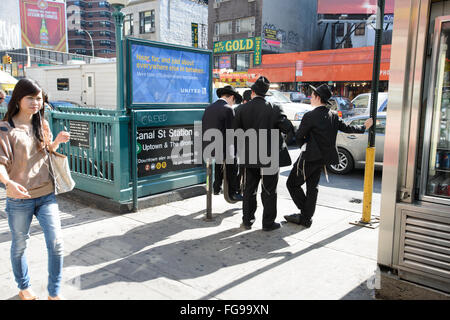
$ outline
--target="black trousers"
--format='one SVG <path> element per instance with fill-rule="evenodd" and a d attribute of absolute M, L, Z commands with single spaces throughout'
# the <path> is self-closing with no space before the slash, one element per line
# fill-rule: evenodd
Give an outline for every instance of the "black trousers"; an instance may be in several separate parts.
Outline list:
<path fill-rule="evenodd" d="M 237 165 L 233 164 L 226 164 L 227 177 L 228 187 L 229 185 L 228 191 L 230 195 L 239 192 L 238 169 Z M 224 173 L 223 172 L 223 164 L 219 164 L 215 163 L 215 171 L 213 187 L 214 192 L 218 192 L 222 186 Z"/>
<path fill-rule="evenodd" d="M 279 177 L 278 173 L 273 175 L 261 175 L 261 168 L 245 168 L 244 177 L 245 185 L 244 183 L 243 202 L 243 222 L 246 224 L 251 224 L 249 221 L 255 219 L 255 214 L 257 207 L 257 191 L 260 180 L 262 180 L 262 187 L 261 198 L 264 209 L 263 210 L 263 219 L 262 223 L 263 227 L 270 227 L 275 221 L 277 214 L 277 186 Z"/>
<path fill-rule="evenodd" d="M 325 165 L 321 162 L 309 162 L 299 158 L 294 164 L 289 176 L 286 184 L 292 199 L 305 219 L 310 219 L 314 214 L 316 206 L 318 193 L 318 186 L 320 179 L 322 169 Z M 306 181 L 306 195 L 301 187 Z M 297 165 L 300 160 L 300 166 Z"/>

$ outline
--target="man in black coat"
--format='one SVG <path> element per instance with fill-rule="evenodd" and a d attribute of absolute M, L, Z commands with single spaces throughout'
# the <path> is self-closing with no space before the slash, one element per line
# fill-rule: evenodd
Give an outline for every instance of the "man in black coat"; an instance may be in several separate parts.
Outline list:
<path fill-rule="evenodd" d="M 312 222 L 311 219 L 315 211 L 318 193 L 318 186 L 322 169 L 329 165 L 335 165 L 339 163 L 339 159 L 336 144 L 336 139 L 338 131 L 342 131 L 346 133 L 363 133 L 372 126 L 373 122 L 372 118 L 367 119 L 365 124 L 360 126 L 351 126 L 344 123 L 339 117 L 337 113 L 332 111 L 326 106 L 332 95 L 330 88 L 325 83 L 316 88 L 312 86 L 311 106 L 316 107 L 304 115 L 296 135 L 296 141 L 301 148 L 306 142 L 306 150 L 302 152 L 291 170 L 287 183 L 287 187 L 294 202 L 300 211 L 300 214 L 295 214 L 284 216 L 286 220 L 309 228 Z M 301 187 L 306 182 L 306 196 Z"/>
<path fill-rule="evenodd" d="M 279 228 L 280 224 L 275 222 L 277 214 L 277 195 L 276 191 L 278 180 L 278 175 L 279 167 L 291 164 L 288 152 L 285 144 L 281 136 L 280 131 L 286 134 L 293 130 L 293 126 L 284 113 L 281 107 L 277 105 L 273 105 L 264 99 L 269 88 L 270 83 L 268 79 L 264 77 L 260 77 L 251 87 L 252 91 L 251 99 L 248 103 L 241 105 L 236 113 L 234 127 L 236 129 L 241 129 L 246 133 L 250 134 L 256 132 L 255 136 L 258 140 L 252 142 L 245 140 L 244 154 L 237 153 L 240 162 L 244 168 L 244 180 L 245 182 L 243 196 L 243 221 L 241 225 L 244 229 L 250 229 L 255 220 L 255 214 L 257 207 L 257 203 L 256 196 L 259 182 L 262 178 L 262 190 L 261 197 L 264 209 L 262 225 L 264 231 L 271 231 Z M 260 154 L 261 149 L 261 145 L 267 143 L 266 151 L 272 151 L 271 134 L 277 134 L 275 141 L 279 142 L 276 157 L 279 156 L 280 162 L 268 164 L 262 158 Z M 253 156 L 257 153 L 257 158 L 255 162 L 250 161 L 252 155 L 250 150 L 254 148 Z M 265 169 L 275 164 L 275 173 Z M 271 162 L 275 157 L 272 153 L 269 157 Z M 259 134 L 263 131 L 268 134 L 265 136 Z M 257 152 L 255 148 L 259 148 Z"/>
<path fill-rule="evenodd" d="M 223 180 L 223 165 L 225 164 L 226 158 L 230 156 L 230 149 L 226 144 L 226 129 L 232 129 L 234 114 L 232 107 L 233 105 L 241 102 L 242 98 L 233 86 L 226 86 L 217 90 L 218 100 L 213 103 L 206 108 L 202 118 L 202 129 L 203 135 L 207 129 L 217 129 L 222 133 L 223 141 L 223 155 L 222 159 L 216 159 L 215 170 L 215 175 L 213 187 L 213 191 L 216 196 L 220 193 Z M 228 184 L 228 197 L 234 201 L 242 201 L 242 195 L 239 194 L 239 184 L 237 176 L 237 166 L 234 164 L 226 164 L 226 176 Z M 215 154 L 212 155 L 214 158 Z"/>

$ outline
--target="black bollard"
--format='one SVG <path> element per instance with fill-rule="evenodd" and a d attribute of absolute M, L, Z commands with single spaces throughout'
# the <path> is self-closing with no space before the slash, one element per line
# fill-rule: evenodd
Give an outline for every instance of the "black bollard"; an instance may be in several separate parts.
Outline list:
<path fill-rule="evenodd" d="M 206 215 L 205 220 L 207 221 L 211 221 L 212 219 L 212 194 L 213 176 L 213 172 L 212 168 L 213 164 L 210 159 L 207 159 L 206 166 L 206 186 L 207 196 L 206 211 Z"/>

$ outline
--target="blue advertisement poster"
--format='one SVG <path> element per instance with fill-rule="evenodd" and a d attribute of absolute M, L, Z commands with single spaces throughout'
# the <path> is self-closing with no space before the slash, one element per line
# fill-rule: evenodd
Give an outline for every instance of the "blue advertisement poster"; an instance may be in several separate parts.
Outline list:
<path fill-rule="evenodd" d="M 131 58 L 132 104 L 185 103 L 209 103 L 210 69 L 210 55 L 206 53 L 177 50 L 152 46 L 137 44 L 131 44 Z"/>

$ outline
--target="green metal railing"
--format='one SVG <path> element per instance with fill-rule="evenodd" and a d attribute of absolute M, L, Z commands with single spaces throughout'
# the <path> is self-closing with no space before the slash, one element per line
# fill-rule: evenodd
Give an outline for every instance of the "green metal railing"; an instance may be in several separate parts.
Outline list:
<path fill-rule="evenodd" d="M 60 107 L 55 110 L 47 110 L 45 117 L 48 121 L 52 132 L 55 137 L 61 130 L 69 130 L 71 121 L 82 121 L 89 124 L 89 147 L 77 147 L 67 143 L 60 145 L 58 151 L 68 157 L 70 168 L 78 189 L 107 197 L 122 203 L 129 202 L 132 198 L 132 188 L 130 182 L 130 163 L 129 134 L 128 134 L 130 118 L 124 111 L 119 111 L 89 108 L 80 108 Z M 6 112 L 6 108 L 0 108 L 0 115 L 2 119 Z"/>

